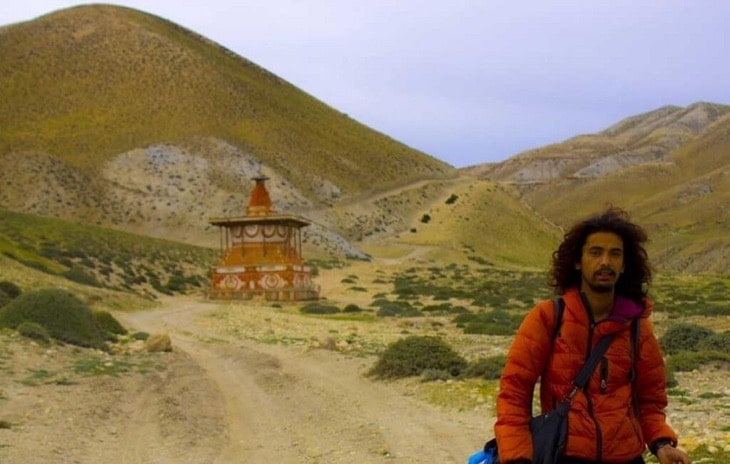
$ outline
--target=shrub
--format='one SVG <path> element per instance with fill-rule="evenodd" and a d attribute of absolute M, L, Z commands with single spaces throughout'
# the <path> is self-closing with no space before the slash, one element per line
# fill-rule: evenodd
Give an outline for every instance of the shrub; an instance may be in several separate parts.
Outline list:
<path fill-rule="evenodd" d="M 478 378 L 489 380 L 499 379 L 507 360 L 506 355 L 499 355 L 487 358 L 480 358 L 468 365 L 463 374 L 465 377 Z"/>
<path fill-rule="evenodd" d="M 717 351 L 726 353 L 730 352 L 730 331 L 726 331 L 721 333 L 716 333 L 699 341 L 697 345 L 698 350 L 703 351 Z"/>
<path fill-rule="evenodd" d="M 14 299 L 21 295 L 22 292 L 19 286 L 12 282 L 8 281 L 0 281 L 0 293 L 4 293 L 6 295 L 11 299 Z"/>
<path fill-rule="evenodd" d="M 34 322 L 44 327 L 53 338 L 78 346 L 100 348 L 104 348 L 104 334 L 97 324 L 96 320 L 90 308 L 82 301 L 69 292 L 58 289 L 44 289 L 22 294 L 5 306 L 0 314 L 0 327 L 7 327 L 15 329 L 23 322 Z"/>
<path fill-rule="evenodd" d="M 512 314 L 503 310 L 494 310 L 487 313 L 482 312 L 478 313 L 462 313 L 455 317 L 453 321 L 459 326 L 464 327 L 464 334 L 508 335 L 513 335 L 519 326 L 524 316 L 517 314 Z"/>
<path fill-rule="evenodd" d="M 300 311 L 305 314 L 333 314 L 341 312 L 338 307 L 331 305 L 322 305 L 318 303 L 311 303 L 301 307 Z"/>
<path fill-rule="evenodd" d="M 466 360 L 453 350 L 446 342 L 439 338 L 431 336 L 410 336 L 389 345 L 369 372 L 369 375 L 383 379 L 391 379 L 422 375 L 425 370 L 445 371 L 452 376 L 458 376 L 467 365 Z"/>
<path fill-rule="evenodd" d="M 671 355 L 686 351 L 697 351 L 699 342 L 704 339 L 714 335 L 714 331 L 708 328 L 688 323 L 681 323 L 670 326 L 660 340 L 660 345 L 666 355 Z"/>
<path fill-rule="evenodd" d="M 682 352 L 668 358 L 667 363 L 667 369 L 673 372 L 688 372 L 700 368 L 702 365 L 715 363 L 722 364 L 730 362 L 730 353 L 711 351 L 704 351 L 700 352 Z"/>
<path fill-rule="evenodd" d="M 131 335 L 131 339 L 145 341 L 149 338 L 150 334 L 146 332 L 136 332 Z"/>
<path fill-rule="evenodd" d="M 80 284 L 85 285 L 96 287 L 101 287 L 100 282 L 93 275 L 88 272 L 83 268 L 79 266 L 74 266 L 61 274 L 67 279 Z"/>
<path fill-rule="evenodd" d="M 422 312 L 415 308 L 407 301 L 391 301 L 384 299 L 379 299 L 372 302 L 371 306 L 379 307 L 379 310 L 375 313 L 380 317 L 414 317 L 423 316 Z"/>
<path fill-rule="evenodd" d="M 114 335 L 126 335 L 128 332 L 109 312 L 105 311 L 96 311 L 93 313 L 99 327 L 105 332 L 112 335 L 111 339 L 115 339 Z"/>
<path fill-rule="evenodd" d="M 444 202 L 447 204 L 451 204 L 455 203 L 458 199 L 459 197 L 455 194 L 452 193 L 449 198 Z"/>
<path fill-rule="evenodd" d="M 343 312 L 348 313 L 352 313 L 361 312 L 362 310 L 358 305 L 354 304 L 348 304 L 343 308 Z"/>
<path fill-rule="evenodd" d="M 17 330 L 20 335 L 27 337 L 40 342 L 43 344 L 48 344 L 51 338 L 48 332 L 44 327 L 39 324 L 34 322 L 24 321 L 18 325 Z"/>

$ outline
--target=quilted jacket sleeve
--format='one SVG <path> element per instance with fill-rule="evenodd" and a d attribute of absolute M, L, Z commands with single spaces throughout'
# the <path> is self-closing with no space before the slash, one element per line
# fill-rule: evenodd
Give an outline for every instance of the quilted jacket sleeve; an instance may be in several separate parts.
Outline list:
<path fill-rule="evenodd" d="M 666 371 L 661 350 L 653 332 L 649 319 L 641 319 L 639 347 L 638 351 L 635 388 L 640 414 L 640 422 L 646 443 L 650 445 L 660 438 L 670 439 L 676 445 L 678 436 L 666 422 L 665 411 L 667 405 L 666 382 Z"/>
<path fill-rule="evenodd" d="M 497 399 L 497 420 L 494 427 L 501 463 L 507 463 L 522 460 L 531 461 L 533 450 L 529 424 L 534 386 L 550 354 L 551 336 L 555 321 L 553 305 L 551 301 L 546 301 L 539 304 L 528 313 L 519 328 L 508 354 L 507 361 L 500 380 L 500 389 Z"/>

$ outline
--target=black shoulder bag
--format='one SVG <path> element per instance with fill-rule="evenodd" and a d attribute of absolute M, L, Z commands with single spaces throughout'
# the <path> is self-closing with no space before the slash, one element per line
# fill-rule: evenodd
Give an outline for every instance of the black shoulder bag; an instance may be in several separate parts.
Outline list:
<path fill-rule="evenodd" d="M 603 337 L 591 354 L 574 380 L 572 390 L 562 402 L 553 410 L 530 419 L 530 428 L 533 444 L 533 464 L 556 464 L 564 451 L 567 435 L 567 424 L 568 412 L 573 399 L 578 392 L 586 386 L 597 364 L 613 340 L 614 334 Z"/>
<path fill-rule="evenodd" d="M 577 393 L 586 386 L 597 364 L 613 340 L 614 334 L 603 337 L 584 364 L 573 382 L 573 388 L 564 400 L 553 410 L 530 419 L 530 429 L 533 441 L 533 459 L 532 464 L 556 464 L 564 451 L 567 436 L 567 423 L 568 413 L 572 400 Z M 497 464 L 499 461 L 496 438 L 487 441 L 482 451 L 473 454 L 468 460 L 468 464 Z M 556 312 L 556 324 L 552 336 L 552 343 L 554 343 L 560 329 L 564 307 L 564 301 L 560 298 L 556 298 L 554 305 Z M 637 338 L 636 333 L 632 333 L 633 339 Z"/>

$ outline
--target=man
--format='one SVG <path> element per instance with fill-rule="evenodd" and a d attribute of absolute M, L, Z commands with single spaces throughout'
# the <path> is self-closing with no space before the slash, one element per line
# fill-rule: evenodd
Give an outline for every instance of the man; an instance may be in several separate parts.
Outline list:
<path fill-rule="evenodd" d="M 604 335 L 615 333 L 614 339 L 598 365 L 585 389 L 574 397 L 568 417 L 568 436 L 561 464 L 621 463 L 640 464 L 647 445 L 662 464 L 690 464 L 688 456 L 677 448 L 677 435 L 667 423 L 664 410 L 667 405 L 666 376 L 662 355 L 649 320 L 653 304 L 646 294 L 646 288 L 652 277 L 644 245 L 648 237 L 642 228 L 630 222 L 627 213 L 611 207 L 605 213 L 593 216 L 573 226 L 553 255 L 551 284 L 566 304 L 557 338 L 552 339 L 556 321 L 554 305 L 550 300 L 541 302 L 527 314 L 517 333 L 502 374 L 497 402 L 497 418 L 495 429 L 501 463 L 530 463 L 532 456 L 532 440 L 529 428 L 533 390 L 540 377 L 540 399 L 543 412 L 551 410 L 571 391 L 572 382 L 593 348 Z M 632 320 L 638 318 L 638 351 L 632 356 Z"/>

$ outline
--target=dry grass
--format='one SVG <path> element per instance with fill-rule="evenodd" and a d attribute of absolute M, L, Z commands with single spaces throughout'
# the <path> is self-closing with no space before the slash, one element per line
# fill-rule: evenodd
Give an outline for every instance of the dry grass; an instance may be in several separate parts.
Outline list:
<path fill-rule="evenodd" d="M 349 118 L 251 62 L 171 22 L 133 10 L 114 6 L 91 5 L 72 8 L 3 29 L 0 45 L 0 65 L 5 71 L 0 78 L 0 126 L 0 152 L 45 152 L 91 173 L 112 155 L 161 142 L 181 142 L 202 134 L 224 140 L 275 168 L 310 195 L 317 190 L 320 174 L 337 184 L 346 195 L 398 181 L 426 176 L 442 176 L 454 169 L 444 163 L 408 147 Z"/>

